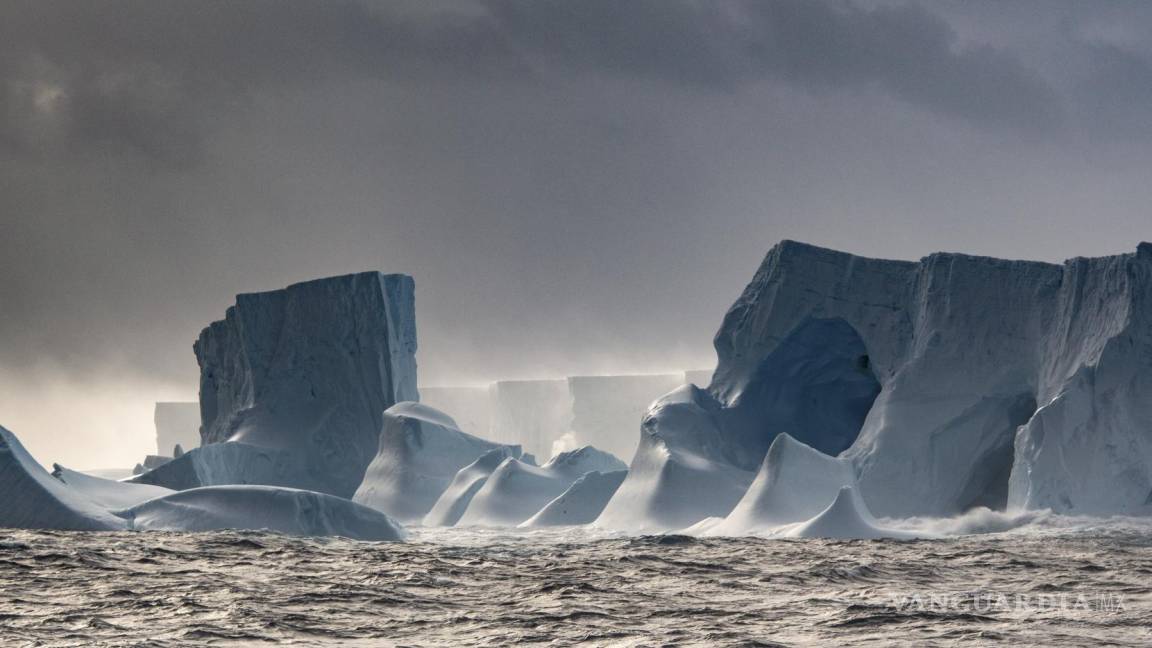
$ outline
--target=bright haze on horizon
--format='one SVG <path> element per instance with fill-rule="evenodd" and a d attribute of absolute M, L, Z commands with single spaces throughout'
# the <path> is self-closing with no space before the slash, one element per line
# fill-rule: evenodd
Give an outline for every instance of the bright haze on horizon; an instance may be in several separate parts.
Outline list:
<path fill-rule="evenodd" d="M 300 280 L 364 270 L 407 273 L 416 278 L 420 382 L 428 386 L 575 374 L 656 372 L 712 367 L 711 335 L 771 245 L 786 237 L 870 256 L 913 259 L 940 250 L 1051 261 L 1132 251 L 1152 234 L 1152 4 L 1110 2 L 924 3 L 799 0 L 698 3 L 657 1 L 405 2 L 258 0 L 223 3 L 147 0 L 89 3 L 12 0 L 0 6 L 0 422 L 17 433 L 36 457 L 78 468 L 129 467 L 154 447 L 153 402 L 195 399 L 199 376 L 191 345 L 201 328 L 222 315 L 236 293 L 274 289 Z"/>

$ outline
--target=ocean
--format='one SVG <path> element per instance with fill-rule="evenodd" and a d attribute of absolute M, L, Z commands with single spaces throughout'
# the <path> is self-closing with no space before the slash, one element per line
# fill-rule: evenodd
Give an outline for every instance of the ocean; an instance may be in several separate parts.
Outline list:
<path fill-rule="evenodd" d="M 906 541 L 847 541 L 667 536 L 622 537 L 581 528 L 528 531 L 415 528 L 407 543 L 370 543 L 336 539 L 290 537 L 258 532 L 175 533 L 143 532 L 98 533 L 0 530 L 0 644 L 15 646 L 189 646 L 193 645 L 388 646 L 618 645 L 625 646 L 993 645 L 1152 646 L 1152 524 L 1140 520 L 1073 521 L 1053 518 L 1001 533 Z"/>

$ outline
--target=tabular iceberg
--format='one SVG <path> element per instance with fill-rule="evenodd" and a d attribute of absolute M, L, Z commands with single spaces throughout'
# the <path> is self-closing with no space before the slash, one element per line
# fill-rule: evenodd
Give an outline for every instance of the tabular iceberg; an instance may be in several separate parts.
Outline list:
<path fill-rule="evenodd" d="M 175 445 L 180 445 L 185 451 L 201 446 L 199 402 L 156 402 L 154 416 L 157 439 L 157 454 L 163 456 L 172 456 Z"/>
<path fill-rule="evenodd" d="M 400 401 L 417 400 L 415 359 L 416 341 L 413 280 L 407 276 L 368 272 L 304 282 L 271 292 L 238 295 L 225 318 L 206 327 L 193 347 L 201 369 L 200 397 L 204 445 L 237 442 L 287 453 L 302 469 L 287 485 L 312 488 L 344 497 L 352 497 L 376 453 L 383 411 Z"/>
<path fill-rule="evenodd" d="M 499 445 L 465 433 L 458 429 L 453 419 L 446 414 L 426 405 L 413 402 L 401 402 L 384 412 L 378 450 L 353 498 L 357 502 L 386 513 L 402 521 L 420 520 L 426 515 L 460 470 Z M 509 451 L 519 457 L 519 448 Z"/>
<path fill-rule="evenodd" d="M 429 387 L 421 386 L 419 390 L 420 402 L 437 409 L 450 415 L 462 431 L 484 438 L 491 437 L 492 415 L 491 393 L 489 386 L 473 387 L 467 386 L 455 387 L 449 386 Z"/>
<path fill-rule="evenodd" d="M 547 504 L 539 512 L 518 526 L 525 527 L 534 527 L 587 524 L 595 521 L 627 476 L 626 469 L 606 472 L 591 471 L 578 478 L 568 489 Z"/>
<path fill-rule="evenodd" d="M 1152 506 L 1152 244 L 1142 243 L 1135 253 L 1092 259 L 1074 259 L 1058 265 L 939 253 L 915 262 L 868 259 L 786 240 L 772 249 L 744 292 L 728 312 L 714 341 L 719 363 L 707 393 L 677 391 L 655 404 L 648 414 L 630 475 L 598 522 L 620 528 L 677 528 L 710 516 L 726 516 L 742 473 L 756 469 L 773 439 L 782 431 L 829 453 L 851 443 L 840 455 L 854 467 L 863 499 L 881 516 L 948 516 L 976 506 L 1036 508 L 1081 513 L 1149 513 Z M 708 492 L 701 502 L 685 503 L 693 492 Z"/>
<path fill-rule="evenodd" d="M 513 458 L 505 459 L 490 476 L 472 499 L 459 521 L 460 526 L 516 526 L 531 517 L 552 500 L 565 492 L 578 478 L 591 471 L 604 472 L 622 470 L 626 467 L 620 460 L 609 454 L 591 447 L 584 447 L 557 455 L 543 466 L 537 467 Z"/>
<path fill-rule="evenodd" d="M 566 380 L 515 380 L 494 382 L 491 386 L 492 417 L 491 439 L 500 443 L 520 445 L 525 451 L 539 457 L 552 457 L 553 443 L 570 431 L 571 419 L 571 398 Z"/>

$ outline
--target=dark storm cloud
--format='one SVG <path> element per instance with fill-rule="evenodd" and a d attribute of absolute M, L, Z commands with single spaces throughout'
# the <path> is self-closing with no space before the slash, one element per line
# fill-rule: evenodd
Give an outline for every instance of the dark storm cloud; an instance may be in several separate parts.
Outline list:
<path fill-rule="evenodd" d="M 866 9 L 845 3 L 796 0 L 721 3 L 594 0 L 483 3 L 469 12 L 429 11 L 343 0 L 328 2 L 251 0 L 237 3 L 147 0 L 83 3 L 42 1 L 8 4 L 0 30 L 0 103 L 5 109 L 0 138 L 23 150 L 73 151 L 83 145 L 129 149 L 163 163 L 184 164 L 198 155 L 196 132 L 209 127 L 218 103 L 243 101 L 248 92 L 268 85 L 309 83 L 321 78 L 358 76 L 411 84 L 449 79 L 543 80 L 577 71 L 589 74 L 655 79 L 687 88 L 727 91 L 768 79 L 814 88 L 873 86 L 918 106 L 978 122 L 1036 129 L 1051 125 L 1059 110 L 1052 90 L 1010 56 L 988 47 L 961 47 L 949 25 L 921 8 L 909 6 Z"/>

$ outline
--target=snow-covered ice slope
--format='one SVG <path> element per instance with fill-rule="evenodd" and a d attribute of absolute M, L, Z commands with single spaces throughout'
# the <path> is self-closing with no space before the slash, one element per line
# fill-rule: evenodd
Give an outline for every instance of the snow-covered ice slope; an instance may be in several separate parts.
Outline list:
<path fill-rule="evenodd" d="M 12 432 L 0 426 L 0 528 L 52 529 L 69 530 L 113 530 L 125 528 L 124 522 L 99 505 L 52 476 L 29 454 Z"/>
<path fill-rule="evenodd" d="M 640 442 L 625 480 L 596 522 L 597 526 L 609 529 L 652 533 L 685 528 L 705 518 L 726 516 L 744 494 L 755 475 L 756 465 L 750 465 L 746 451 L 732 442 L 720 429 L 721 405 L 707 392 L 694 385 L 682 386 L 653 403 L 642 421 Z"/>
<path fill-rule="evenodd" d="M 766 532 L 775 527 L 806 521 L 823 511 L 844 487 L 854 487 L 856 483 L 853 467 L 848 461 L 829 456 L 799 442 L 786 433 L 781 433 L 774 440 L 755 479 L 743 497 L 725 520 L 708 530 L 708 535 L 733 536 Z"/>
<path fill-rule="evenodd" d="M 462 432 L 451 417 L 427 405 L 413 402 L 401 402 L 384 412 L 378 450 L 353 498 L 357 502 L 383 512 L 404 522 L 420 520 L 426 515 L 460 470 L 499 445 Z M 518 448 L 511 452 L 519 457 Z"/>
<path fill-rule="evenodd" d="M 198 402 L 158 402 L 155 404 L 154 417 L 157 440 L 157 454 L 163 456 L 172 456 L 174 447 L 179 444 L 185 452 L 201 445 L 200 430 L 200 407 Z"/>
<path fill-rule="evenodd" d="M 442 493 L 423 520 L 424 526 L 455 526 L 469 505 L 472 499 L 491 475 L 506 458 L 522 459 L 519 446 L 498 446 L 478 458 L 472 463 L 459 470 L 448 486 Z"/>
<path fill-rule="evenodd" d="M 839 490 L 832 503 L 811 519 L 795 525 L 784 532 L 783 536 L 799 538 L 858 539 L 877 539 L 881 538 L 906 539 L 917 537 L 915 533 L 899 530 L 882 528 L 877 523 L 853 488 L 848 485 Z"/>
<path fill-rule="evenodd" d="M 130 483 L 92 476 L 54 464 L 53 476 L 73 490 L 106 509 L 121 509 L 130 507 L 154 498 L 170 494 L 175 491 L 170 489 L 153 485 Z"/>
<path fill-rule="evenodd" d="M 870 508 L 882 516 L 948 516 L 975 506 L 1047 507 L 1080 514 L 1147 513 L 1152 509 L 1152 386 L 1152 244 L 1142 243 L 1135 253 L 1092 259 L 1073 259 L 1060 265 L 938 253 L 915 262 L 868 259 L 786 240 L 772 249 L 746 290 L 728 312 L 714 341 L 719 363 L 707 396 L 676 397 L 679 422 L 653 408 L 629 476 L 601 519 L 631 529 L 671 522 L 664 508 L 692 508 L 680 501 L 695 491 L 712 491 L 716 474 L 755 469 L 775 435 L 785 431 L 815 448 L 843 437 L 860 418 L 860 434 L 842 456 L 855 466 L 861 493 Z M 706 458 L 716 470 L 692 471 L 675 458 L 685 453 Z M 880 391 L 869 409 L 865 403 L 878 386 Z M 809 412 L 788 412 L 799 401 Z M 789 390 L 814 400 L 785 397 Z M 629 524 L 628 509 L 638 512 Z"/>
<path fill-rule="evenodd" d="M 625 463 L 607 453 L 588 446 L 560 454 L 539 468 L 514 458 L 505 459 L 490 476 L 472 499 L 458 523 L 464 526 L 516 526 L 531 517 L 552 500 L 565 492 L 578 478 L 591 471 L 607 472 L 626 469 Z"/>
<path fill-rule="evenodd" d="M 345 499 L 322 493 L 270 486 L 214 486 L 181 491 L 117 512 L 133 529 L 196 532 L 226 529 L 269 530 L 291 535 L 314 536 L 339 536 L 361 540 L 401 541 L 404 534 L 402 527 L 384 514 Z"/>
<path fill-rule="evenodd" d="M 216 485 L 259 484 L 320 490 L 323 482 L 312 477 L 302 454 L 290 450 L 258 446 L 239 442 L 226 442 L 209 444 L 189 451 L 182 456 L 131 479 L 132 483 L 157 485 L 176 490 L 181 490 Z"/>
<path fill-rule="evenodd" d="M 567 380 L 514 380 L 494 382 L 490 387 L 493 417 L 491 431 L 491 440 L 501 443 L 520 445 L 524 451 L 538 457 L 548 457 L 552 455 L 553 444 L 570 430 L 572 405 Z"/>
<path fill-rule="evenodd" d="M 295 485 L 351 498 L 376 453 L 383 411 L 400 401 L 419 399 L 416 387 L 414 285 L 410 276 L 367 272 L 304 282 L 276 291 L 239 295 L 224 319 L 203 330 L 194 348 L 201 370 L 200 396 L 204 445 L 234 442 L 283 451 L 298 460 L 302 470 Z"/>
<path fill-rule="evenodd" d="M 482 438 L 489 438 L 491 434 L 492 416 L 492 406 L 489 386 L 472 387 L 468 386 L 439 386 L 429 387 L 421 386 L 419 390 L 420 402 L 449 414 L 458 425 L 460 430 Z"/>
<path fill-rule="evenodd" d="M 534 527 L 587 524 L 595 521 L 616 491 L 627 476 L 626 469 L 606 472 L 591 471 L 578 478 L 567 490 L 544 506 L 541 510 L 518 526 L 525 527 Z"/>
<path fill-rule="evenodd" d="M 631 459 L 638 444 L 636 430 L 648 406 L 656 399 L 684 383 L 682 374 L 659 375 L 575 376 L 567 378 L 572 410 L 571 426 L 572 446 L 592 445 L 625 459 Z"/>

